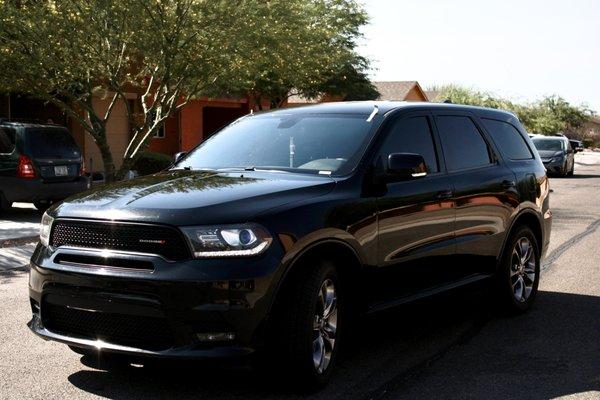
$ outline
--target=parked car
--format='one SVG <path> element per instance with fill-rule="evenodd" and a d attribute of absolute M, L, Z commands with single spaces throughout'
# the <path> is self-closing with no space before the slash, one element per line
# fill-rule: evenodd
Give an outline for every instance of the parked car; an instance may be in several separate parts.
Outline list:
<path fill-rule="evenodd" d="M 74 140 L 66 128 L 52 125 L 45 125 L 18 123 L 0 121 L 0 211 L 10 208 L 13 202 L 31 202 L 40 210 L 45 211 L 50 204 L 82 191 L 88 188 L 88 181 L 84 176 L 83 159 L 80 151 Z"/>
<path fill-rule="evenodd" d="M 189 358 L 224 358 L 263 354 L 273 357 L 276 369 L 289 371 L 297 382 L 318 386 L 328 381 L 338 357 L 340 339 L 347 333 L 349 321 L 364 313 L 372 313 L 465 285 L 492 282 L 496 301 L 510 312 L 521 313 L 528 309 L 536 298 L 541 261 L 548 247 L 551 225 L 548 179 L 543 165 L 523 127 L 513 114 L 496 110 L 436 103 L 357 102 L 325 104 L 256 114 L 239 119 L 185 155 L 181 155 L 170 170 L 87 192 L 51 208 L 43 215 L 40 242 L 31 260 L 30 293 L 33 316 L 28 327 L 41 337 L 65 343 L 77 352 L 132 357 Z"/>
<path fill-rule="evenodd" d="M 572 176 L 574 173 L 574 157 L 575 151 L 572 147 L 567 137 L 561 136 L 537 136 L 532 139 L 533 143 L 537 150 L 546 169 L 551 173 L 561 176 Z"/>
<path fill-rule="evenodd" d="M 569 142 L 571 146 L 575 153 L 583 151 L 585 147 L 583 142 L 578 140 L 573 139 L 569 139 Z"/>

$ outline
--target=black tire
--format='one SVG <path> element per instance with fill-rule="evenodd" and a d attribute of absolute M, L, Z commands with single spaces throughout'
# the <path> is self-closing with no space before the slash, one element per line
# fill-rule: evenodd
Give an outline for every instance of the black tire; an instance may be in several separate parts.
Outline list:
<path fill-rule="evenodd" d="M 276 336 L 272 336 L 272 347 L 268 358 L 278 369 L 283 365 L 283 377 L 291 377 L 290 382 L 296 385 L 298 389 L 312 391 L 320 388 L 328 383 L 335 365 L 339 351 L 340 328 L 343 328 L 343 294 L 335 265 L 329 262 L 321 261 L 315 261 L 312 266 L 304 264 L 301 268 L 303 272 L 297 275 L 281 290 L 285 291 L 276 313 L 274 323 Z M 324 285 L 332 283 L 334 287 L 334 303 L 336 307 L 333 338 L 333 346 L 328 363 L 324 363 L 318 368 L 312 358 L 316 348 L 314 342 L 320 343 L 317 337 L 321 329 L 315 327 L 317 316 L 321 311 L 320 293 Z M 331 342 L 322 338 L 320 342 L 328 349 Z M 327 325 L 326 317 L 318 323 Z"/>
<path fill-rule="evenodd" d="M 560 177 L 566 177 L 568 175 L 567 162 L 565 162 L 565 163 L 561 168 L 559 174 Z"/>
<path fill-rule="evenodd" d="M 568 176 L 573 176 L 574 174 L 574 161 L 573 164 L 571 168 L 568 173 Z"/>
<path fill-rule="evenodd" d="M 520 314 L 528 310 L 534 302 L 538 291 L 540 272 L 540 252 L 538 243 L 532 230 L 526 226 L 518 226 L 514 230 L 506 242 L 501 261 L 496 273 L 495 280 L 495 290 L 497 303 L 502 311 L 509 314 Z M 527 242 L 531 245 L 531 257 L 532 262 L 522 263 L 520 257 L 516 254 L 519 243 L 523 244 Z M 519 286 L 523 290 L 522 295 L 524 297 L 519 299 Z M 527 272 L 533 272 L 533 279 L 531 279 L 532 274 Z M 522 282 L 519 284 L 519 276 Z"/>
<path fill-rule="evenodd" d="M 12 206 L 12 203 L 7 200 L 3 193 L 0 192 L 0 213 L 8 211 Z"/>
<path fill-rule="evenodd" d="M 33 203 L 36 209 L 41 212 L 45 212 L 52 204 L 52 202 L 48 201 L 43 201 L 45 202 L 39 201 Z"/>

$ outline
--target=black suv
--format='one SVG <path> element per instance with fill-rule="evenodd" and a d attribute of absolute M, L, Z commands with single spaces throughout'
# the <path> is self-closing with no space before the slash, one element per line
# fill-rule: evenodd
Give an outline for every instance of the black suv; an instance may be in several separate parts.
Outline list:
<path fill-rule="evenodd" d="M 134 357 L 216 358 L 276 353 L 278 368 L 291 367 L 295 379 L 314 384 L 327 382 L 339 351 L 339 338 L 347 334 L 349 321 L 362 313 L 371 313 L 460 286 L 484 281 L 491 282 L 497 301 L 513 313 L 528 310 L 536 296 L 540 267 L 550 236 L 549 186 L 546 172 L 528 136 L 515 116 L 504 111 L 444 104 L 380 102 L 332 103 L 244 116 L 181 158 L 167 171 L 97 189 L 52 207 L 43 217 L 40 242 L 31 260 L 30 293 L 33 317 L 28 326 L 41 337 L 66 343 L 74 350 Z"/>
<path fill-rule="evenodd" d="M 0 121 L 0 211 L 8 209 L 13 202 L 32 202 L 39 210 L 45 210 L 51 203 L 80 192 L 88 188 L 88 180 L 84 177 L 83 160 L 81 153 L 74 140 L 66 128 L 60 126 L 17 123 Z"/>

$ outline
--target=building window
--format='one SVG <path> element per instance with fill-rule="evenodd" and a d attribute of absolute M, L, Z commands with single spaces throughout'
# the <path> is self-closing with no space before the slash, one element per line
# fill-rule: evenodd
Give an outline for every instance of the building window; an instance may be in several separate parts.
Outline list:
<path fill-rule="evenodd" d="M 165 127 L 164 122 L 158 129 L 154 134 L 152 138 L 163 139 L 165 138 Z"/>

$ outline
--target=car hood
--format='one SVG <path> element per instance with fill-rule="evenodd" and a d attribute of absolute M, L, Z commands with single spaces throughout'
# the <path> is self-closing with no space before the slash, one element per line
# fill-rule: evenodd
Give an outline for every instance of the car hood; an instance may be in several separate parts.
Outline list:
<path fill-rule="evenodd" d="M 64 218 L 106 219 L 124 221 L 157 222 L 181 226 L 201 224 L 215 224 L 245 222 L 257 214 L 282 205 L 322 195 L 331 191 L 335 185 L 335 181 L 329 177 L 321 175 L 312 175 L 278 172 L 246 171 L 234 173 L 176 170 L 172 170 L 110 185 L 101 186 L 68 199 L 49 212 L 54 216 Z"/>
<path fill-rule="evenodd" d="M 538 150 L 538 152 L 541 158 L 545 158 L 544 159 L 562 155 L 563 153 L 562 151 L 546 150 Z"/>

